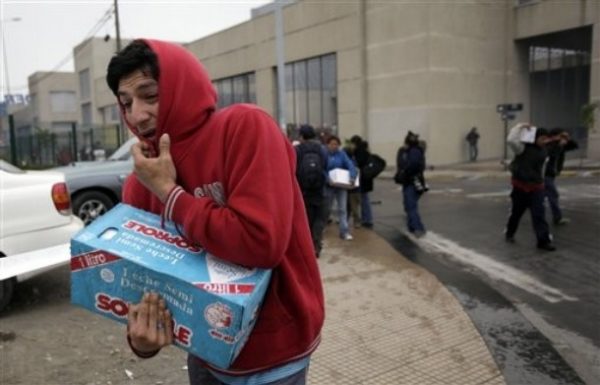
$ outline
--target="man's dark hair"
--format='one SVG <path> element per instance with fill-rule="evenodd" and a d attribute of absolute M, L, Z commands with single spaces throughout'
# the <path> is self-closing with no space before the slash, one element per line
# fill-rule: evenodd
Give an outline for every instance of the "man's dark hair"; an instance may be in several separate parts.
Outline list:
<path fill-rule="evenodd" d="M 341 145 L 341 141 L 340 138 L 334 135 L 330 136 L 327 140 L 327 144 L 332 143 L 330 142 L 335 141 L 339 144 L 337 145 Z"/>
<path fill-rule="evenodd" d="M 158 81 L 159 75 L 158 57 L 143 40 L 135 40 L 128 45 L 114 56 L 112 57 L 108 66 L 106 80 L 114 95 L 117 96 L 119 83 L 122 78 L 129 75 L 137 70 L 141 70 L 144 74 L 149 75 L 153 78 Z"/>
<path fill-rule="evenodd" d="M 300 136 L 305 140 L 310 140 L 315 138 L 316 134 L 314 128 L 310 125 L 302 125 L 299 130 Z"/>
<path fill-rule="evenodd" d="M 350 140 L 351 143 L 357 146 L 359 146 L 363 143 L 363 139 L 358 135 L 355 135 L 351 137 Z"/>

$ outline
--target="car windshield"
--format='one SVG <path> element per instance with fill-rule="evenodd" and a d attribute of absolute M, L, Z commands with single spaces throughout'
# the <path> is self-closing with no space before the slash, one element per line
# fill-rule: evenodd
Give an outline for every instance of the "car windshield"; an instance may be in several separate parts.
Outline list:
<path fill-rule="evenodd" d="M 119 161 L 128 160 L 131 156 L 130 149 L 132 145 L 138 142 L 138 138 L 137 137 L 133 137 L 128 140 L 111 155 L 108 159 L 108 160 L 113 161 Z"/>
<path fill-rule="evenodd" d="M 24 171 L 9 163 L 5 161 L 0 159 L 0 170 L 11 173 L 24 173 Z"/>

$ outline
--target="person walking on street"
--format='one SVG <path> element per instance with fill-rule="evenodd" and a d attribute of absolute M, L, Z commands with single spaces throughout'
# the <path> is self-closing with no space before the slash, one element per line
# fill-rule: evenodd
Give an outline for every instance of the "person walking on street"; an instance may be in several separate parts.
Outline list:
<path fill-rule="evenodd" d="M 244 347 L 229 368 L 218 368 L 193 355 L 188 355 L 187 367 L 190 384 L 305 384 L 311 355 L 319 345 L 324 316 L 324 300 L 321 281 L 301 192 L 296 181 L 294 150 L 269 114 L 256 106 L 237 104 L 217 110 L 217 94 L 205 69 L 193 54 L 178 44 L 140 38 L 132 42 L 112 58 L 108 66 L 106 80 L 118 103 L 124 122 L 141 141 L 132 146 L 133 170 L 123 184 L 123 203 L 163 216 L 163 220 L 177 223 L 190 242 L 228 262 L 252 268 L 270 269 L 273 273 L 254 327 Z M 166 302 L 155 293 L 145 295 L 140 303 L 129 305 L 127 338 L 133 352 L 141 358 L 151 358 L 173 342 L 173 323 Z"/>
<path fill-rule="evenodd" d="M 477 127 L 472 127 L 472 129 L 471 129 L 466 137 L 466 141 L 468 142 L 469 148 L 469 158 L 471 162 L 475 162 L 477 160 L 478 154 L 478 143 L 480 136 L 477 130 Z"/>
<path fill-rule="evenodd" d="M 374 187 L 374 179 L 380 172 L 384 170 L 386 165 L 385 160 L 378 156 L 370 153 L 368 142 L 364 140 L 359 136 L 355 135 L 350 140 L 354 145 L 354 152 L 356 161 L 360 171 L 359 177 L 360 183 L 361 226 L 369 229 L 373 227 L 373 217 L 370 199 L 370 192 L 372 192 Z"/>
<path fill-rule="evenodd" d="M 537 247 L 542 250 L 551 251 L 556 250 L 545 218 L 544 199 L 545 195 L 544 188 L 544 169 L 548 156 L 547 146 L 550 140 L 547 130 L 540 128 L 536 128 L 528 124 L 519 123 L 510 130 L 507 139 L 508 146 L 516 153 L 510 167 L 512 177 L 511 208 L 510 214 L 505 231 L 506 242 L 514 243 L 514 237 L 521 218 L 527 209 L 531 211 L 532 222 L 537 240 Z M 536 130 L 533 136 L 532 130 Z"/>
<path fill-rule="evenodd" d="M 402 184 L 404 209 L 407 217 L 407 223 L 408 231 L 418 237 L 425 236 L 426 230 L 421 220 L 418 208 L 418 202 L 421 196 L 425 191 L 424 177 L 423 175 L 425 168 L 425 155 L 424 150 L 420 144 L 418 135 L 409 131 L 405 139 L 404 145 L 398 150 L 397 157 L 397 172 L 394 178 L 397 184 Z"/>
<path fill-rule="evenodd" d="M 337 201 L 339 224 L 339 234 L 342 239 L 347 240 L 352 240 L 353 238 L 349 230 L 347 214 L 347 209 L 348 189 L 340 187 L 333 186 L 329 176 L 328 178 L 329 183 L 326 189 L 326 195 L 328 202 L 328 208 L 332 207 L 334 200 Z M 340 139 L 336 136 L 332 136 L 327 139 L 328 155 L 328 163 L 327 172 L 337 168 L 344 169 L 349 171 L 351 184 L 353 184 L 357 176 L 357 171 L 352 161 L 340 147 L 341 143 Z"/>
<path fill-rule="evenodd" d="M 328 156 L 327 151 L 323 145 L 316 139 L 316 134 L 314 128 L 309 125 L 304 125 L 300 127 L 300 143 L 295 147 L 297 156 L 297 163 L 296 174 L 302 193 L 306 210 L 316 256 L 319 257 L 322 249 L 322 234 L 327 221 L 328 211 L 327 202 L 325 196 L 325 190 L 327 179 L 326 171 L 328 163 Z"/>
<path fill-rule="evenodd" d="M 558 177 L 563 169 L 566 152 L 574 150 L 578 148 L 578 144 L 572 140 L 567 132 L 559 128 L 555 128 L 550 133 L 552 142 L 548 146 L 548 155 L 549 153 L 548 163 L 545 170 L 545 178 L 544 182 L 545 188 L 545 192 L 552 214 L 554 225 L 565 225 L 570 222 L 568 218 L 564 218 L 559 203 L 559 193 L 554 180 Z"/>
<path fill-rule="evenodd" d="M 348 198 L 347 211 L 348 220 L 352 219 L 353 225 L 356 229 L 361 227 L 361 216 L 360 203 L 361 197 L 360 190 L 361 192 L 360 186 L 352 189 L 348 190 Z M 352 141 L 348 141 L 346 146 L 344 147 L 344 151 L 349 158 L 350 158 L 357 170 L 360 170 L 355 154 L 356 154 L 356 146 Z M 360 171 L 359 176 L 360 178 Z"/>

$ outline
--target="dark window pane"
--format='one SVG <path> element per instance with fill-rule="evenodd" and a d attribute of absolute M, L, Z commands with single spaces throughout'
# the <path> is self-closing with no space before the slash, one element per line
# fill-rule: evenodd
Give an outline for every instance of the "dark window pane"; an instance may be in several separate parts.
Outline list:
<path fill-rule="evenodd" d="M 256 97 L 255 77 L 255 73 L 252 73 L 248 75 L 248 90 L 249 98 L 248 102 L 254 104 L 257 102 Z"/>
<path fill-rule="evenodd" d="M 322 81 L 323 87 L 322 91 L 323 105 L 323 129 L 331 129 L 335 132 L 337 132 L 337 90 L 336 67 L 336 55 L 328 55 L 323 57 L 322 58 L 321 66 L 322 72 Z"/>
<path fill-rule="evenodd" d="M 295 63 L 294 64 L 294 77 L 295 99 L 295 107 L 297 115 L 296 116 L 297 120 L 296 123 L 303 124 L 308 122 L 308 94 L 307 90 L 308 86 L 307 77 L 307 61 L 300 61 Z"/>
<path fill-rule="evenodd" d="M 322 124 L 322 104 L 321 81 L 321 73 L 320 58 L 316 58 L 308 60 L 308 110 L 309 112 L 308 123 L 318 129 Z"/>
<path fill-rule="evenodd" d="M 233 78 L 233 103 L 243 103 L 247 101 L 247 85 L 246 76 L 242 75 L 243 76 L 238 76 Z"/>
<path fill-rule="evenodd" d="M 291 123 L 296 121 L 295 117 L 294 88 L 294 84 L 293 67 L 290 63 L 285 66 L 285 90 L 286 88 L 285 96 L 285 100 L 286 106 L 285 115 L 286 122 Z"/>

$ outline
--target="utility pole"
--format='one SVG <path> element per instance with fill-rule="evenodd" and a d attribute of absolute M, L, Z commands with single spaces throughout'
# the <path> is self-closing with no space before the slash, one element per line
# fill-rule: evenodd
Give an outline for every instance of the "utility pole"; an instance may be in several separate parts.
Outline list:
<path fill-rule="evenodd" d="M 286 87 L 285 82 L 285 62 L 283 18 L 283 7 L 285 4 L 279 0 L 275 2 L 275 21 L 276 49 L 277 70 L 278 86 L 277 91 L 279 111 L 278 112 L 278 121 L 281 129 L 287 136 L 286 123 L 286 115 L 285 92 Z"/>
<path fill-rule="evenodd" d="M 121 49 L 121 45 L 120 26 L 119 17 L 118 4 L 118 0 L 114 0 L 114 7 L 115 19 L 116 39 L 116 50 L 118 53 Z"/>
<path fill-rule="evenodd" d="M 118 6 L 118 0 L 114 0 L 115 25 L 116 37 L 116 53 L 120 52 L 122 47 L 121 43 L 120 26 Z M 126 141 L 127 131 L 123 117 L 121 113 L 119 113 L 119 123 L 118 136 L 117 141 L 119 146 Z"/>

